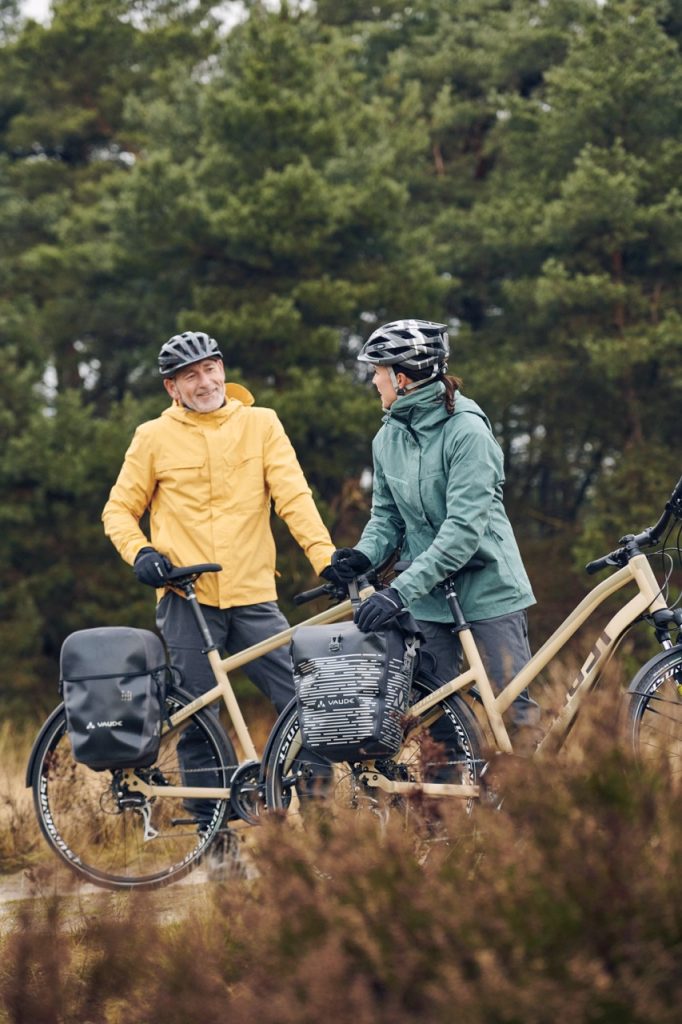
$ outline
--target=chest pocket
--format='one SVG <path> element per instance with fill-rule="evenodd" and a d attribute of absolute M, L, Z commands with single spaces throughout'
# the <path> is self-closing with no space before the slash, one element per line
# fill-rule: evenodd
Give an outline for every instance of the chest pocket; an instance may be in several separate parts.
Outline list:
<path fill-rule="evenodd" d="M 404 477 L 393 476 L 385 473 L 385 480 L 398 510 L 408 530 L 428 521 L 425 515 L 420 494 L 420 482 L 416 473 L 409 473 Z"/>
<path fill-rule="evenodd" d="M 157 479 L 163 484 L 167 484 L 171 486 L 178 484 L 183 485 L 190 485 L 193 481 L 197 482 L 206 476 L 206 460 L 198 456 L 172 456 L 165 459 L 160 459 L 155 467 Z"/>
<path fill-rule="evenodd" d="M 251 508 L 261 507 L 268 500 L 269 496 L 264 476 L 263 460 L 261 456 L 253 456 L 236 461 L 232 458 L 224 460 L 225 481 L 230 500 L 236 507 Z"/>

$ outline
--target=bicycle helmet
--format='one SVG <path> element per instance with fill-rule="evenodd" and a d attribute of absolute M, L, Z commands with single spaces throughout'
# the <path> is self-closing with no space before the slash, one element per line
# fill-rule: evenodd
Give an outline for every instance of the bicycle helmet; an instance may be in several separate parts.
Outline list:
<path fill-rule="evenodd" d="M 398 364 L 407 371 L 421 371 L 434 367 L 441 368 L 445 366 L 449 352 L 449 345 L 446 325 L 428 321 L 412 319 L 405 319 L 388 323 L 374 331 L 363 347 L 358 357 L 359 361 L 388 366 Z"/>
<path fill-rule="evenodd" d="M 447 360 L 449 353 L 449 343 L 446 325 L 429 321 L 413 319 L 404 319 L 387 323 L 373 332 L 359 353 L 357 360 L 375 365 L 387 365 L 393 385 L 401 394 L 447 371 Z M 416 382 L 403 389 L 398 389 L 395 373 L 396 369 L 403 372 Z"/>
<path fill-rule="evenodd" d="M 163 378 L 171 378 L 181 369 L 194 363 L 209 358 L 223 358 L 216 341 L 204 332 L 196 332 L 188 331 L 172 337 L 162 346 L 158 356 L 159 372 Z"/>

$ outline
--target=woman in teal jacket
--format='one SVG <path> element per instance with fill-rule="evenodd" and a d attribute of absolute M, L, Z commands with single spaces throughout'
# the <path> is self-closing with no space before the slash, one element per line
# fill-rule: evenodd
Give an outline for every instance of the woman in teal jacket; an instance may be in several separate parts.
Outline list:
<path fill-rule="evenodd" d="M 495 689 L 501 689 L 530 658 L 526 610 L 535 601 L 503 503 L 503 456 L 486 416 L 475 402 L 457 393 L 460 381 L 446 374 L 449 349 L 445 325 L 419 320 L 400 320 L 385 325 L 373 333 L 357 358 L 374 366 L 374 380 L 386 415 L 373 443 L 374 477 L 371 517 L 355 548 L 339 549 L 332 558 L 332 572 L 343 582 L 383 561 L 397 547 L 411 563 L 388 589 L 377 593 L 361 606 L 355 620 L 364 632 L 382 628 L 406 605 L 418 620 L 440 677 L 452 678 L 460 668 L 461 650 L 451 631 L 452 620 L 442 589 L 436 589 L 446 576 L 464 567 L 474 555 L 484 566 L 460 576 L 457 593 Z M 538 706 L 524 694 L 513 705 L 509 715 L 513 726 L 533 725 L 538 719 Z"/>

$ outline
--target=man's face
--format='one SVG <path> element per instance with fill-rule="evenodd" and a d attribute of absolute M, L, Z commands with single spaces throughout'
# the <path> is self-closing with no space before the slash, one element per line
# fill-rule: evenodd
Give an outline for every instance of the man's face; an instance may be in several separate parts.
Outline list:
<path fill-rule="evenodd" d="M 178 371 L 173 378 L 164 380 L 164 387 L 172 398 L 191 410 L 202 413 L 206 413 L 219 409 L 225 402 L 224 379 L 224 365 L 221 359 L 205 359 Z"/>

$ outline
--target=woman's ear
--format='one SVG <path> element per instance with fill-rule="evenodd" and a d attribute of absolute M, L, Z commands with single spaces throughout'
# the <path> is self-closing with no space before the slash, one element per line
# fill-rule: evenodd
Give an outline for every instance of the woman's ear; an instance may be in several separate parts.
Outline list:
<path fill-rule="evenodd" d="M 410 383 L 410 379 L 402 372 L 398 372 L 396 375 L 396 381 L 398 386 L 396 390 L 400 393 L 405 393 L 406 386 Z"/>

